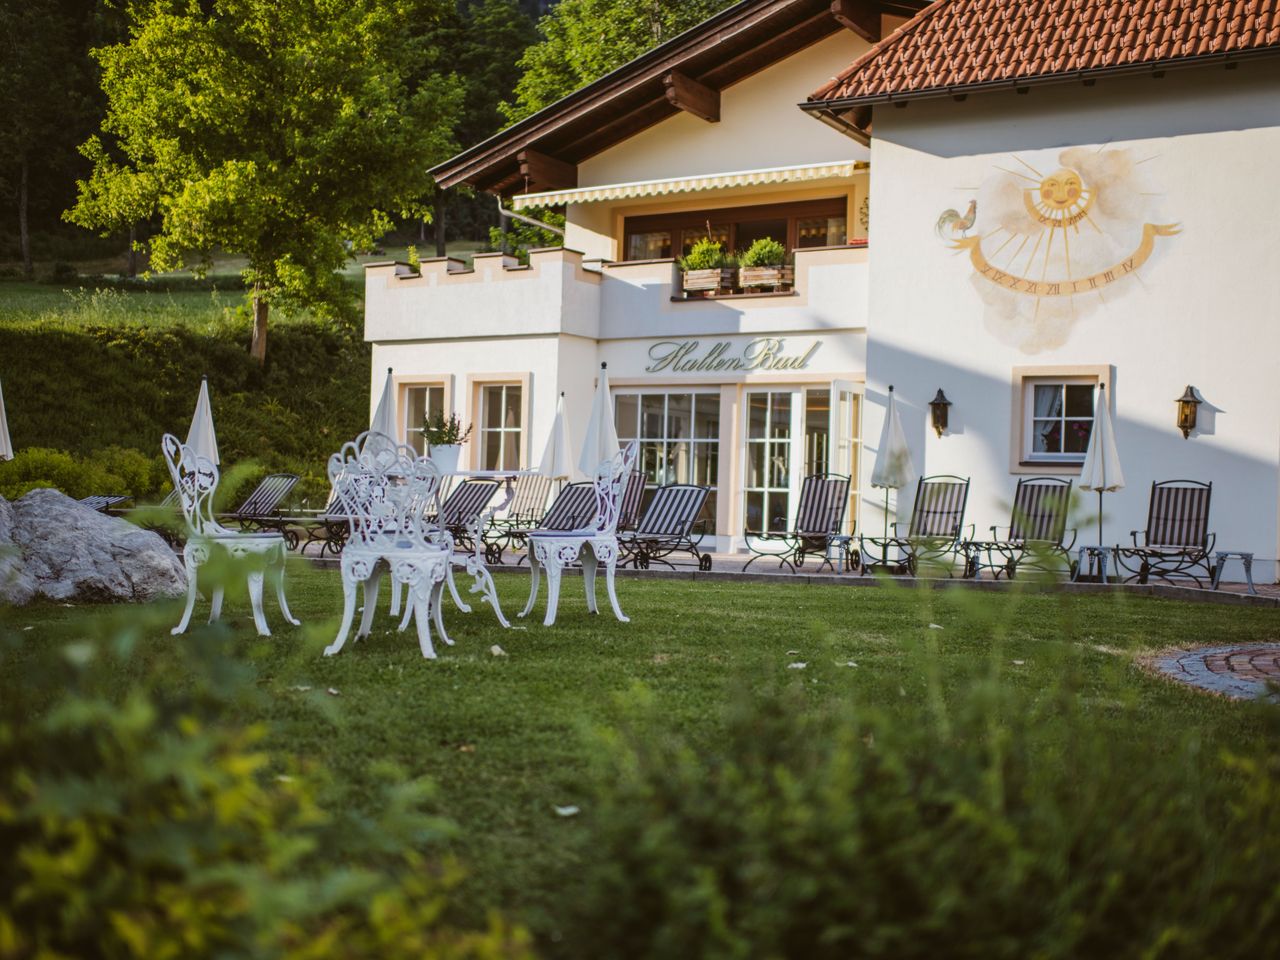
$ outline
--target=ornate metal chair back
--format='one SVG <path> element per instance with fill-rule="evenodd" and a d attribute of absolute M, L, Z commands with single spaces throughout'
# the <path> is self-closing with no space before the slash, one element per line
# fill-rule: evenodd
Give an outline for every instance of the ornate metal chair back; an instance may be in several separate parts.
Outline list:
<path fill-rule="evenodd" d="M 633 441 L 609 460 L 600 464 L 594 482 L 596 506 L 594 519 L 589 526 L 599 535 L 615 534 L 621 514 L 623 496 L 637 456 L 639 442 Z"/>
<path fill-rule="evenodd" d="M 1017 485 L 1011 518 L 1009 539 L 1013 541 L 1060 544 L 1065 535 L 1073 480 L 1050 477 L 1021 478 Z"/>
<path fill-rule="evenodd" d="M 709 487 L 684 484 L 671 484 L 658 488 L 636 531 L 638 536 L 661 537 L 686 537 L 698 516 L 709 494 Z"/>
<path fill-rule="evenodd" d="M 328 474 L 350 528 L 349 546 L 383 549 L 427 548 L 424 514 L 436 497 L 441 477 L 436 466 L 424 458 L 418 458 L 411 447 L 396 444 L 384 435 L 368 432 L 347 443 L 329 459 Z"/>
<path fill-rule="evenodd" d="M 551 478 L 540 474 L 521 475 L 515 480 L 513 500 L 506 514 L 510 520 L 528 520 L 536 523 L 545 513 L 551 486 Z"/>
<path fill-rule="evenodd" d="M 969 485 L 968 478 L 940 475 L 920 479 L 909 529 L 909 538 L 932 539 L 950 539 L 958 536 L 963 523 Z"/>
<path fill-rule="evenodd" d="M 211 460 L 199 455 L 191 448 L 169 433 L 162 437 L 162 450 L 190 536 L 204 536 L 221 532 L 222 528 L 215 520 L 213 512 L 213 500 L 220 478 L 218 467 Z"/>
<path fill-rule="evenodd" d="M 840 534 L 844 515 L 847 507 L 850 482 L 849 476 L 834 474 L 814 474 L 804 478 L 796 515 L 795 532 L 803 536 L 826 537 Z"/>
<path fill-rule="evenodd" d="M 1169 547 L 1205 549 L 1209 539 L 1208 526 L 1212 483 L 1187 480 L 1153 482 L 1149 505 L 1149 513 L 1146 532 L 1146 545 L 1153 547 Z"/>

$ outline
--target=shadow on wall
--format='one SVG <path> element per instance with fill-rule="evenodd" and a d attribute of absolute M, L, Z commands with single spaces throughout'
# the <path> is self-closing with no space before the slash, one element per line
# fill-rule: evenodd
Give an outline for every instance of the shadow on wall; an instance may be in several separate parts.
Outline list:
<path fill-rule="evenodd" d="M 874 533 L 882 529 L 886 492 L 870 487 L 869 479 L 877 450 L 889 383 L 894 383 L 899 412 L 917 475 L 954 474 L 972 478 L 965 524 L 975 524 L 978 535 L 985 535 L 991 525 L 1006 525 L 1017 479 L 1036 473 L 1035 467 L 1017 475 L 1010 470 L 1013 418 L 1011 381 L 956 365 L 941 358 L 872 340 L 867 367 L 874 380 L 868 383 L 863 428 L 862 503 L 860 528 Z M 1224 410 L 1214 417 L 1213 432 L 1198 430 L 1185 440 L 1175 424 L 1176 407 L 1169 397 L 1167 426 L 1141 422 L 1126 413 L 1126 396 L 1149 389 L 1134 379 L 1126 380 L 1112 368 L 1111 410 L 1126 487 L 1104 497 L 1104 535 L 1107 543 L 1128 542 L 1130 531 L 1145 528 L 1151 483 L 1164 480 L 1185 479 L 1213 482 L 1210 529 L 1217 534 L 1218 549 L 1253 551 L 1260 563 L 1276 559 L 1278 486 L 1280 479 L 1277 463 L 1231 449 L 1213 436 L 1223 430 Z M 952 427 L 938 439 L 931 425 L 928 404 L 940 385 L 952 403 L 948 413 Z M 910 488 L 889 496 L 890 519 L 909 520 L 915 481 Z M 1081 503 L 1083 522 L 1096 522 L 1096 499 L 1089 492 Z M 1097 539 L 1082 532 L 1081 544 Z"/>

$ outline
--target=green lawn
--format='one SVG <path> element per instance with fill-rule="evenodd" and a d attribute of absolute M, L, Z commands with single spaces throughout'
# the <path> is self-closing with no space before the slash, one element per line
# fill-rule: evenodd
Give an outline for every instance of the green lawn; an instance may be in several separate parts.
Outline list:
<path fill-rule="evenodd" d="M 586 615 L 580 579 L 566 578 L 556 627 L 516 620 L 529 581 L 515 574 L 498 575 L 499 590 L 514 629 L 502 630 L 486 607 L 464 617 L 449 605 L 445 617 L 457 646 L 439 644 L 437 662 L 422 660 L 414 636 L 396 634 L 384 607 L 372 637 L 329 659 L 319 655 L 334 633 L 341 600 L 338 574 L 298 562 L 291 572 L 290 601 L 304 628 L 285 628 L 268 603 L 274 638 L 255 639 L 243 597 L 227 601 L 236 650 L 255 664 L 263 699 L 251 718 L 267 721 L 272 750 L 319 762 L 332 772 L 321 798 L 328 807 L 372 814 L 374 769 L 387 761 L 436 781 L 439 809 L 461 827 L 453 848 L 471 872 L 458 905 L 473 922 L 495 907 L 530 926 L 544 946 L 556 942 L 563 895 L 590 810 L 582 734 L 614 717 L 616 695 L 643 683 L 672 731 L 714 746 L 731 689 L 781 679 L 810 684 L 815 702 L 852 698 L 879 706 L 908 725 L 928 722 L 931 698 L 952 696 L 991 670 L 1034 696 L 1054 686 L 1066 656 L 1079 666 L 1078 704 L 1102 736 L 1141 744 L 1150 763 L 1160 764 L 1178 735 L 1194 731 L 1207 757 L 1228 746 L 1246 750 L 1268 737 L 1267 708 L 1204 696 L 1135 669 L 1137 655 L 1176 645 L 1275 640 L 1275 611 L 1106 595 L 1092 596 L 623 579 L 618 593 L 631 624 Z M 118 609 L 47 605 L 0 613 L 0 623 L 37 645 L 70 641 L 85 633 L 86 619 L 118 616 Z M 175 641 L 158 625 L 144 636 L 136 654 L 141 663 Z M 580 817 L 558 817 L 556 806 L 583 806 Z M 163 610 L 165 622 L 177 622 L 177 604 Z"/>

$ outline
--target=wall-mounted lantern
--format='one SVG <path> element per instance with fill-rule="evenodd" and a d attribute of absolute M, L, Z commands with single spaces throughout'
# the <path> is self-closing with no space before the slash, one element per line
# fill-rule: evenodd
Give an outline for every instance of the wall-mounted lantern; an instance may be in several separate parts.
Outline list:
<path fill-rule="evenodd" d="M 931 421 L 937 435 L 940 438 L 948 426 L 949 413 L 948 408 L 951 404 L 940 387 L 934 399 L 929 402 L 931 413 Z"/>
<path fill-rule="evenodd" d="M 1202 401 L 1198 396 L 1196 390 L 1192 385 L 1187 385 L 1183 395 L 1177 399 L 1177 425 L 1182 431 L 1184 438 L 1188 438 L 1191 431 L 1195 429 L 1197 421 L 1197 408 Z"/>

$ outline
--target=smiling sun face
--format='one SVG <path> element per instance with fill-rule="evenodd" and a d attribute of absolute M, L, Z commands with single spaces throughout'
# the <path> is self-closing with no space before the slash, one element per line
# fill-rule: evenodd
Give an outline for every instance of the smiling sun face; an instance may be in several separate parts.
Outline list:
<path fill-rule="evenodd" d="M 1039 186 L 1025 191 L 1027 208 L 1042 224 L 1057 226 L 1073 225 L 1085 217 L 1092 200 L 1092 192 L 1086 187 L 1080 174 L 1070 168 L 1061 168 L 1041 179 Z"/>

